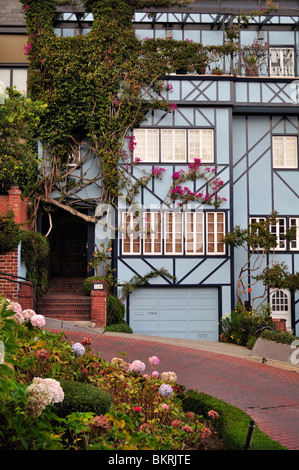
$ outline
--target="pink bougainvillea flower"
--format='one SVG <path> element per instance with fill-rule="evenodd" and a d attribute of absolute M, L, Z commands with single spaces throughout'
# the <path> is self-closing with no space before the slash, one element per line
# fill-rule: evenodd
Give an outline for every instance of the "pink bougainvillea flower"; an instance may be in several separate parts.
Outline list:
<path fill-rule="evenodd" d="M 137 406 L 134 408 L 134 412 L 141 412 L 142 411 L 141 407 Z"/>

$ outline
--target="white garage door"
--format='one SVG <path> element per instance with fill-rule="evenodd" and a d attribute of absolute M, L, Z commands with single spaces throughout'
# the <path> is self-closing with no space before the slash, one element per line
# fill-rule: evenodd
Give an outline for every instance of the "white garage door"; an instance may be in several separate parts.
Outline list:
<path fill-rule="evenodd" d="M 134 333 L 158 336 L 213 341 L 218 341 L 218 290 L 214 288 L 139 288 L 131 293 L 129 303 L 129 323 Z"/>

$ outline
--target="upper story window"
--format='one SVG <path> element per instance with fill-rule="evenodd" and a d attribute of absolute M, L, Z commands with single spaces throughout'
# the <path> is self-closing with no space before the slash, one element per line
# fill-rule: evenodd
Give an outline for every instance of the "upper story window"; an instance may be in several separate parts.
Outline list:
<path fill-rule="evenodd" d="M 273 164 L 273 168 L 298 168 L 298 149 L 297 136 L 273 136 L 272 139 Z"/>
<path fill-rule="evenodd" d="M 294 48 L 282 47 L 283 48 L 274 47 L 270 47 L 270 76 L 294 76 L 295 74 Z"/>
<path fill-rule="evenodd" d="M 27 93 L 27 68 L 19 67 L 4 67 L 0 69 L 0 89 L 4 90 L 9 87 L 15 87 L 20 92 L 26 95 Z"/>
<path fill-rule="evenodd" d="M 200 158 L 203 163 L 210 163 L 214 162 L 214 129 L 161 129 L 139 128 L 134 130 L 135 141 L 136 145 L 134 151 L 134 159 L 137 158 L 144 162 L 181 163 L 194 161 L 195 158 Z"/>

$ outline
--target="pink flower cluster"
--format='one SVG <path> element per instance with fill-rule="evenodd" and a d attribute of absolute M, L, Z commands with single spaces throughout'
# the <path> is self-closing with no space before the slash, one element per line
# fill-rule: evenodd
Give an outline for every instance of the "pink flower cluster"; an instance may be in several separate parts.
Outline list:
<path fill-rule="evenodd" d="M 32 49 L 32 47 L 33 47 L 31 42 L 27 42 L 29 43 L 25 46 L 24 47 L 24 55 L 29 55 Z"/>
<path fill-rule="evenodd" d="M 144 371 L 146 366 L 145 365 L 144 363 L 138 360 L 136 360 L 132 362 L 129 367 L 129 371 L 132 372 L 140 373 Z"/>
<path fill-rule="evenodd" d="M 57 403 L 63 401 L 64 397 L 64 393 L 62 388 L 59 382 L 53 379 L 49 378 L 44 379 L 40 378 L 34 378 L 32 384 L 27 387 L 28 400 L 27 403 L 27 409 L 31 415 L 36 417 L 40 415 L 43 410 L 47 405 Z"/>
<path fill-rule="evenodd" d="M 163 174 L 165 171 L 165 169 L 163 168 L 158 167 L 154 167 L 152 170 L 152 176 L 159 178 L 161 178 Z"/>
<path fill-rule="evenodd" d="M 105 416 L 101 415 L 102 416 L 96 416 L 94 417 L 89 425 L 91 432 L 98 432 L 105 431 L 109 431 L 111 427 L 111 424 Z"/>
<path fill-rule="evenodd" d="M 30 322 L 30 324 L 34 327 L 36 327 L 42 329 L 46 324 L 46 322 L 44 316 L 38 314 L 37 315 L 35 311 L 31 309 L 27 309 L 23 310 L 22 309 L 21 305 L 17 302 L 13 301 L 7 301 L 9 302 L 6 308 L 9 312 L 11 309 L 14 314 L 11 318 L 15 320 L 18 324 L 22 324 L 25 322 Z"/>

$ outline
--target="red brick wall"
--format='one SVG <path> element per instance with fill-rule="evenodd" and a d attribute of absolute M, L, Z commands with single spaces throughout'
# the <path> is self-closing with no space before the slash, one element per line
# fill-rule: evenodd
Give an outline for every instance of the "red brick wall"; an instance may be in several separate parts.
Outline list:
<path fill-rule="evenodd" d="M 14 186 L 8 191 L 8 195 L 0 195 L 0 213 L 6 215 L 9 210 L 12 208 L 15 216 L 15 222 L 18 224 L 24 224 L 28 219 L 27 200 L 21 200 L 21 192 L 18 187 Z M 18 250 L 17 248 L 11 252 L 0 254 L 0 271 L 17 276 L 18 274 Z M 11 300 L 18 300 L 18 284 L 2 279 L 0 273 L 0 293 Z M 21 225 L 21 228 L 27 227 Z"/>
<path fill-rule="evenodd" d="M 92 299 L 91 304 L 91 322 L 95 324 L 98 327 L 106 327 L 106 302 L 107 294 L 105 282 L 103 282 L 104 286 L 104 290 L 98 290 L 92 289 L 91 294 L 90 294 Z M 94 281 L 93 285 L 98 283 Z"/>

